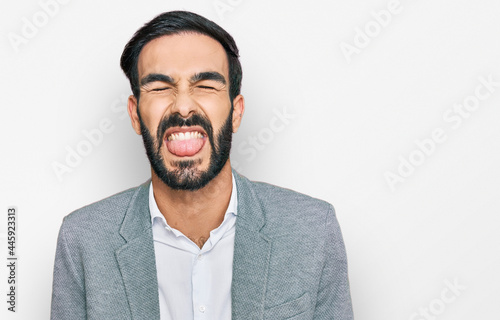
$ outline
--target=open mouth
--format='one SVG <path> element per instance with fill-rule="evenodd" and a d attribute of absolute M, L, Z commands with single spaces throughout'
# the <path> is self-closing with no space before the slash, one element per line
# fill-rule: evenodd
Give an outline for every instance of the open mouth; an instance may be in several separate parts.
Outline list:
<path fill-rule="evenodd" d="M 201 127 L 197 126 L 191 127 L 178 127 L 167 130 L 164 140 L 165 143 L 169 152 L 179 157 L 187 157 L 196 155 L 203 147 L 206 142 L 207 138 L 207 134 Z"/>

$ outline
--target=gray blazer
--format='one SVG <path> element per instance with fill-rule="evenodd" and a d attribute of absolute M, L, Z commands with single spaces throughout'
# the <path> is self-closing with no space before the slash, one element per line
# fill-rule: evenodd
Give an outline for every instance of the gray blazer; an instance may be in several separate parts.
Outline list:
<path fill-rule="evenodd" d="M 238 211 L 235 235 L 232 288 L 232 319 L 294 319 L 333 319 L 346 320 L 353 319 L 348 280 L 346 255 L 342 238 L 333 207 L 328 203 L 285 189 L 263 183 L 252 182 L 234 172 L 238 193 Z M 160 318 L 159 309 L 157 277 L 150 215 L 148 202 L 149 181 L 136 188 L 130 189 L 80 209 L 65 217 L 59 233 L 55 261 L 53 284 L 51 319 L 58 320 L 69 319 L 73 320 L 86 319 L 109 320 L 139 319 L 152 320 Z"/>

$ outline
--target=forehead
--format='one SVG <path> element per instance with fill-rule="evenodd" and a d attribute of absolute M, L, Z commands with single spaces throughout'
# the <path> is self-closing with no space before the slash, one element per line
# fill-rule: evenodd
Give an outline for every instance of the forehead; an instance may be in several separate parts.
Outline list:
<path fill-rule="evenodd" d="M 146 44 L 141 51 L 138 61 L 138 67 L 139 79 L 151 73 L 159 73 L 168 75 L 175 78 L 189 77 L 196 73 L 207 71 L 216 71 L 228 78 L 228 63 L 226 53 L 224 49 L 220 43 L 208 36 L 196 33 L 183 33 L 164 36 L 155 39 Z"/>

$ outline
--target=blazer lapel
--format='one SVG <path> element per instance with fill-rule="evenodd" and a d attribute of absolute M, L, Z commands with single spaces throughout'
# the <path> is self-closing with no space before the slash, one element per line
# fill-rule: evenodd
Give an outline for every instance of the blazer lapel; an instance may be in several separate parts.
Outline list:
<path fill-rule="evenodd" d="M 232 319 L 262 319 L 263 315 L 269 262 L 271 251 L 271 243 L 270 239 L 260 232 L 265 223 L 265 216 L 263 211 L 251 185 L 250 181 L 233 171 L 237 185 L 238 199 L 238 203 L 234 251 L 232 286 Z"/>
<path fill-rule="evenodd" d="M 155 260 L 154 246 L 151 225 L 151 220 L 149 210 L 149 180 L 138 188 L 131 201 L 120 230 L 120 234 L 128 242 L 116 251 L 116 255 L 123 281 L 133 320 L 142 319 L 160 319 L 158 293 L 157 274 Z"/>

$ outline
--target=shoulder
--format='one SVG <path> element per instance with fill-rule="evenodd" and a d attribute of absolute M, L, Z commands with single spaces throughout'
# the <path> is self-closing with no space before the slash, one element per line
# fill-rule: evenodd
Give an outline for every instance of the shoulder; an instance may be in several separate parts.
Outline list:
<path fill-rule="evenodd" d="M 63 223 L 61 229 L 71 233 L 80 232 L 90 232 L 111 231 L 108 229 L 117 229 L 121 224 L 129 207 L 131 202 L 137 195 L 140 189 L 148 188 L 149 184 L 149 180 L 141 185 L 133 188 L 128 189 L 116 194 L 101 200 L 85 206 L 70 213 L 63 219 Z"/>
<path fill-rule="evenodd" d="M 251 185 L 252 185 L 256 195 L 265 209 L 266 208 L 274 208 L 276 209 L 281 208 L 291 212 L 314 212 L 318 211 L 321 212 L 328 211 L 333 207 L 330 203 L 290 189 L 263 182 L 258 182 L 250 181 Z"/>
<path fill-rule="evenodd" d="M 245 198 L 245 202 L 259 207 L 265 219 L 265 225 L 264 229 L 273 233 L 280 232 L 286 233 L 290 231 L 309 234 L 314 230 L 320 233 L 331 220 L 336 220 L 334 207 L 328 202 L 289 189 L 262 182 L 251 181 L 244 177 L 238 175 L 238 195 Z M 248 199 L 250 197 L 253 201 L 249 203 Z M 252 212 L 256 213 L 256 208 L 253 208 Z"/>

